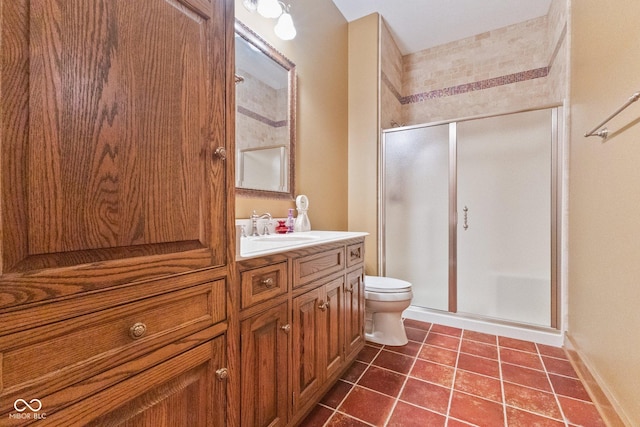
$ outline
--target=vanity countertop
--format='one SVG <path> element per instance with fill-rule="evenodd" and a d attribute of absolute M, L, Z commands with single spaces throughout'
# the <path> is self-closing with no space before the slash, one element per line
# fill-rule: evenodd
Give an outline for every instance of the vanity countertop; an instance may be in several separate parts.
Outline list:
<path fill-rule="evenodd" d="M 257 236 L 241 237 L 239 230 L 237 237 L 237 253 L 236 259 L 241 260 L 283 252 L 312 246 L 367 236 L 367 232 L 322 231 L 313 230 L 315 231 L 288 233 L 290 234 L 276 234 Z"/>

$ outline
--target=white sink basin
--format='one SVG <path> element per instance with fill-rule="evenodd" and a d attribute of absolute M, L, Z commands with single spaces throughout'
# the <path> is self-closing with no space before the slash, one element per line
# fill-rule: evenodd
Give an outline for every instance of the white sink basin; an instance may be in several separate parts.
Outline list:
<path fill-rule="evenodd" d="M 298 234 L 276 234 L 274 235 L 270 235 L 255 237 L 253 237 L 253 240 L 259 242 L 306 242 L 310 241 L 317 240 L 317 237 L 312 236 L 308 235 Z"/>
<path fill-rule="evenodd" d="M 369 233 L 359 232 L 321 231 L 298 232 L 287 234 L 277 234 L 258 236 L 240 237 L 241 233 L 241 227 L 237 227 L 237 259 L 245 259 L 287 251 L 335 241 L 346 240 L 352 238 L 365 236 Z"/>

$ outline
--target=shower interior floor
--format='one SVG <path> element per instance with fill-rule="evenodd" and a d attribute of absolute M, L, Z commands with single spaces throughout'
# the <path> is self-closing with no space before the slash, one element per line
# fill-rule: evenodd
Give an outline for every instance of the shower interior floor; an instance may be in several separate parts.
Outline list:
<path fill-rule="evenodd" d="M 403 427 L 522 426 L 606 426 L 562 348 L 408 319 L 404 319 L 405 326 L 409 340 L 408 345 L 396 347 L 367 343 L 355 362 L 300 425 L 305 427 L 334 426 L 399 426 Z"/>

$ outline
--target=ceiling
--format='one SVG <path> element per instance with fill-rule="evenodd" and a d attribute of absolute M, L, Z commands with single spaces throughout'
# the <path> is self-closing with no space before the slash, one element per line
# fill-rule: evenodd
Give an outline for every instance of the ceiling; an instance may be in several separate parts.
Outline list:
<path fill-rule="evenodd" d="M 408 54 L 513 24 L 546 15 L 552 0 L 332 0 L 349 23 L 372 13 L 377 12 L 384 18 L 402 54 Z"/>

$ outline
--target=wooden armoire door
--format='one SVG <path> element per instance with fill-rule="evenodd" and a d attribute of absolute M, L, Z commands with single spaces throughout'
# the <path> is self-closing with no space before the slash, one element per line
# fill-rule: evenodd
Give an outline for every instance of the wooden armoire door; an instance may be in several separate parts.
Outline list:
<path fill-rule="evenodd" d="M 233 168 L 226 167 L 226 151 L 233 165 L 233 2 L 229 0 L 14 0 L 0 2 L 0 381 L 0 426 L 17 416 L 14 402 L 39 398 L 50 425 L 81 407 L 93 414 L 107 400 L 120 399 L 147 409 L 150 395 L 158 405 L 131 425 L 145 424 L 147 418 L 161 418 L 168 408 L 186 410 L 185 400 L 222 401 L 214 418 L 201 412 L 190 426 L 219 425 L 225 416 L 226 381 L 210 384 L 217 370 L 226 369 L 227 295 L 233 219 Z M 181 360 L 189 360 L 194 365 L 168 369 Z M 72 416 L 69 425 L 83 425 L 84 419 Z"/>
<path fill-rule="evenodd" d="M 1 115 L 1 192 L 2 230 L 0 292 L 0 309 L 39 302 L 147 278 L 226 264 L 225 214 L 226 174 L 225 164 L 226 54 L 225 0 L 17 0 L 3 3 L 0 17 L 2 34 Z"/>

